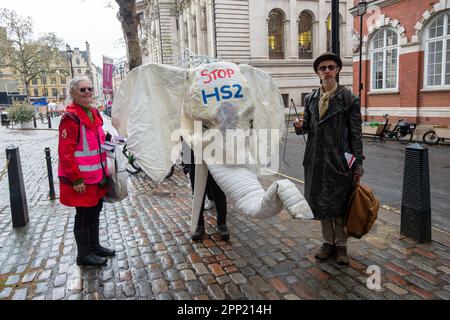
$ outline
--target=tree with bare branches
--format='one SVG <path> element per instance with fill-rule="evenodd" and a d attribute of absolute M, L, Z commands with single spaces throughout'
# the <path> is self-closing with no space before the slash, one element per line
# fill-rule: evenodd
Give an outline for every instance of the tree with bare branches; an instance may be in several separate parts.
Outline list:
<path fill-rule="evenodd" d="M 33 39 L 33 23 L 30 17 L 25 18 L 18 15 L 15 11 L 2 8 L 0 11 L 0 68 L 10 68 L 15 71 L 24 86 L 26 95 L 29 96 L 29 85 L 30 81 L 59 71 L 63 73 L 67 73 L 68 67 L 68 62 L 61 54 L 59 48 L 63 46 L 63 41 L 53 33 L 47 33 L 37 39 Z"/>

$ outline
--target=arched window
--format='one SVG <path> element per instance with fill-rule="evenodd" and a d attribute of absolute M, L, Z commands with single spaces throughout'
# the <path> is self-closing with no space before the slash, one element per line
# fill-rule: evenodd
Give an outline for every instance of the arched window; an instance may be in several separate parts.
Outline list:
<path fill-rule="evenodd" d="M 440 14 L 440 15 L 433 20 L 425 30 L 425 78 L 424 76 L 425 83 L 425 87 L 450 86 L 450 12 Z"/>
<path fill-rule="evenodd" d="M 327 51 L 330 52 L 331 52 L 331 38 L 332 20 L 331 15 L 328 15 L 327 21 L 326 21 L 327 39 Z"/>
<path fill-rule="evenodd" d="M 269 59 L 284 59 L 284 42 L 283 38 L 284 34 L 283 20 L 283 13 L 278 10 L 274 9 L 269 13 L 268 30 L 268 39 L 269 55 Z"/>
<path fill-rule="evenodd" d="M 310 14 L 306 12 L 301 12 L 299 19 L 298 35 L 299 55 L 299 59 L 311 59 L 313 55 L 312 52 L 312 18 Z"/>
<path fill-rule="evenodd" d="M 376 32 L 373 37 L 370 44 L 371 66 L 372 73 L 371 74 L 371 85 L 372 90 L 395 89 L 397 88 L 398 76 L 398 57 L 399 53 L 398 46 L 398 34 L 392 29 L 386 28 Z"/>
<path fill-rule="evenodd" d="M 327 18 L 326 22 L 327 40 L 326 38 L 327 44 L 327 51 L 331 52 L 332 50 L 332 33 L 331 35 L 332 27 L 332 18 L 330 13 Z M 344 42 L 345 26 L 343 17 L 340 13 L 339 16 L 339 20 L 338 24 L 339 26 L 340 48 L 340 52 L 342 53 L 344 49 L 344 45 L 343 40 Z"/>

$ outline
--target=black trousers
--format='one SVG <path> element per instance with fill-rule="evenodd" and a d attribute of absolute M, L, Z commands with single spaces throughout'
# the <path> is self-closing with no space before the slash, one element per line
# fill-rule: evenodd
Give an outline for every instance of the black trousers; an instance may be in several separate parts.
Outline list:
<path fill-rule="evenodd" d="M 92 207 L 76 207 L 76 212 L 74 226 L 74 230 L 80 230 L 88 228 L 90 225 L 98 221 L 103 205 L 103 201 L 104 200 L 100 199 L 97 205 Z"/>
<path fill-rule="evenodd" d="M 213 200 L 215 202 L 215 206 L 217 214 L 217 225 L 226 225 L 227 205 L 226 196 L 217 184 L 212 176 L 208 170 L 208 175 L 206 185 L 206 191 L 203 197 L 200 213 L 198 225 L 204 225 L 204 210 L 205 196 L 207 195 L 209 200 Z M 191 163 L 189 166 L 189 176 L 191 183 L 192 191 L 194 191 L 195 179 L 195 169 L 194 156 L 192 151 L 191 154 Z"/>

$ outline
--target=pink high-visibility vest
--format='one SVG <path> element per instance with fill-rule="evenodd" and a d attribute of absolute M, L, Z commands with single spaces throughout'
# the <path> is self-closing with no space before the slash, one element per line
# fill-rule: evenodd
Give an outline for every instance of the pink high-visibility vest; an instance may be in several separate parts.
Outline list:
<path fill-rule="evenodd" d="M 101 126 L 97 126 L 97 134 L 92 130 L 88 129 L 80 122 L 79 129 L 79 139 L 74 156 L 85 184 L 98 184 L 103 178 L 103 171 L 108 176 L 108 172 L 106 164 L 106 152 L 102 150 L 99 145 L 105 142 L 105 134 Z M 58 177 L 67 177 L 63 170 L 61 164 L 58 169 Z M 102 167 L 101 158 L 103 163 L 103 169 Z"/>

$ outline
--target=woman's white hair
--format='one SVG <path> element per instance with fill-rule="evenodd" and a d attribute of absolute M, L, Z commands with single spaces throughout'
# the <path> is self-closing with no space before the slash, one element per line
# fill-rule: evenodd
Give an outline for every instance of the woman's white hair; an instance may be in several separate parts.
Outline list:
<path fill-rule="evenodd" d="M 84 82 L 86 82 L 92 85 L 90 80 L 88 78 L 84 77 L 75 77 L 69 82 L 68 89 L 68 97 L 66 101 L 66 105 L 70 104 L 73 102 L 73 98 L 72 93 L 74 89 L 78 89 L 79 85 L 79 83 Z"/>

